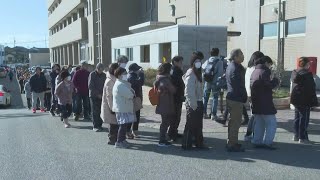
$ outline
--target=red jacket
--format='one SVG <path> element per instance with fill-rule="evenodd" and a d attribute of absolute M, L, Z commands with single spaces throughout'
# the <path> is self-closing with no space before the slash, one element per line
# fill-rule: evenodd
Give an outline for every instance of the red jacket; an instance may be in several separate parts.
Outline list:
<path fill-rule="evenodd" d="M 84 69 L 79 69 L 74 75 L 72 81 L 73 83 L 77 94 L 88 96 L 89 95 L 88 80 L 90 73 L 90 72 Z"/>

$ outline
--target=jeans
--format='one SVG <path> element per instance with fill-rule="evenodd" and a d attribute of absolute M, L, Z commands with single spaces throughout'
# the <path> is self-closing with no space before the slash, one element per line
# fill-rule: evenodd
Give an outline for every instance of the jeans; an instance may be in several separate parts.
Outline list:
<path fill-rule="evenodd" d="M 166 135 L 171 122 L 174 120 L 175 116 L 174 114 L 172 115 L 161 115 L 160 133 L 160 141 L 166 141 Z"/>
<path fill-rule="evenodd" d="M 218 100 L 220 92 L 220 90 L 212 83 L 205 82 L 204 87 L 204 96 L 203 100 L 204 108 L 204 114 L 207 114 L 207 107 L 211 92 L 212 92 L 213 96 L 213 101 L 211 107 L 211 114 L 215 116 L 217 114 Z"/>
<path fill-rule="evenodd" d="M 295 112 L 294 129 L 294 134 L 296 138 L 306 140 L 304 139 L 308 140 L 308 133 L 307 131 L 309 123 L 310 117 L 310 107 L 295 107 Z"/>
<path fill-rule="evenodd" d="M 75 114 L 79 116 L 81 114 L 82 110 L 82 105 L 83 107 L 83 111 L 84 109 L 83 115 L 84 113 L 84 118 L 89 118 L 89 106 L 90 108 L 89 103 L 90 103 L 89 100 L 89 96 L 87 95 L 76 94 L 75 98 L 76 100 Z"/>
<path fill-rule="evenodd" d="M 32 105 L 31 100 L 31 98 L 27 98 L 27 103 L 28 109 L 31 109 Z"/>
<path fill-rule="evenodd" d="M 91 97 L 91 105 L 92 109 L 93 123 L 93 128 L 101 128 L 103 123 L 103 122 L 100 116 L 101 112 L 101 107 L 102 99 L 97 98 L 93 97 Z"/>
<path fill-rule="evenodd" d="M 61 113 L 61 117 L 64 119 L 67 119 L 71 116 L 72 112 L 72 106 L 71 104 L 68 104 L 64 105 L 60 105 L 62 115 Z"/>
<path fill-rule="evenodd" d="M 117 137 L 117 141 L 118 143 L 122 142 L 126 140 L 126 135 L 127 125 L 129 124 L 122 124 L 118 125 L 119 127 Z"/>
<path fill-rule="evenodd" d="M 244 106 L 243 103 L 229 100 L 227 100 L 227 105 L 230 112 L 230 120 L 228 126 L 228 145 L 231 146 L 238 144 L 238 137 L 239 129 L 241 125 L 243 109 Z"/>
<path fill-rule="evenodd" d="M 255 114 L 254 117 L 255 117 L 254 130 L 254 135 L 252 141 L 253 144 L 262 144 L 271 145 L 273 142 L 275 135 L 277 127 L 276 116 L 274 115 L 261 115 Z"/>
<path fill-rule="evenodd" d="M 51 106 L 51 93 L 45 93 L 44 98 L 44 107 L 48 110 L 50 110 Z"/>
<path fill-rule="evenodd" d="M 32 92 L 32 105 L 33 109 L 37 109 L 37 101 L 39 98 L 40 102 L 40 109 L 44 109 L 44 92 L 40 93 L 38 93 Z"/>

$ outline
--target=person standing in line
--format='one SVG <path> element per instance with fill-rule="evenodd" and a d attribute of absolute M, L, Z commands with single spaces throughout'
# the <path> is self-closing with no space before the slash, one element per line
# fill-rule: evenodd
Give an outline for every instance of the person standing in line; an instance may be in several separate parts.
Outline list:
<path fill-rule="evenodd" d="M 14 74 L 12 70 L 10 69 L 8 76 L 9 75 L 10 82 L 14 81 L 13 80 L 13 78 Z"/>
<path fill-rule="evenodd" d="M 126 68 L 129 61 L 127 57 L 122 55 L 120 55 L 117 59 L 117 61 L 120 67 L 122 68 Z"/>
<path fill-rule="evenodd" d="M 250 104 L 250 106 L 252 105 L 251 98 L 251 91 L 250 82 L 251 76 L 253 72 L 255 69 L 255 63 L 258 59 L 263 57 L 264 55 L 262 52 L 258 51 L 257 51 L 253 53 L 248 63 L 248 68 L 247 66 L 245 77 L 245 84 L 248 97 L 248 100 Z M 252 137 L 254 120 L 254 116 L 251 111 L 251 116 L 249 120 L 249 116 L 243 123 L 242 121 L 242 125 L 244 125 L 248 124 L 246 134 L 244 138 L 245 141 L 251 141 Z"/>
<path fill-rule="evenodd" d="M 75 96 L 76 98 L 76 110 L 74 120 L 77 121 L 78 121 L 82 110 L 82 105 L 83 107 L 84 120 L 89 120 L 91 119 L 89 113 L 90 104 L 89 101 L 89 95 L 88 80 L 90 73 L 87 69 L 87 67 L 88 65 L 86 61 L 81 61 L 81 69 L 76 72 L 73 77 L 72 81 L 74 85 L 76 92 Z"/>
<path fill-rule="evenodd" d="M 202 66 L 201 59 L 197 54 L 199 53 L 193 53 L 190 63 L 191 66 L 183 77 L 185 84 L 186 110 L 187 109 L 186 125 L 185 126 L 182 144 L 182 148 L 185 150 L 190 150 L 193 146 L 193 140 L 197 149 L 209 149 L 204 143 L 203 134 L 203 117 L 204 113 L 203 100 L 202 77 L 201 66 Z"/>
<path fill-rule="evenodd" d="M 219 58 L 219 49 L 214 47 L 211 51 L 211 56 L 202 66 L 203 71 L 204 69 L 204 81 L 205 79 L 204 86 L 204 96 L 203 100 L 204 104 L 204 118 L 207 119 L 211 118 L 212 120 L 217 121 L 219 120 L 218 115 L 217 117 L 218 100 L 220 92 L 220 88 L 217 86 L 218 78 L 222 76 L 224 72 L 223 67 L 223 58 L 222 60 L 220 56 Z M 213 95 L 213 100 L 211 110 L 211 112 L 208 116 L 207 111 L 207 107 L 211 92 Z"/>
<path fill-rule="evenodd" d="M 181 120 L 182 106 L 182 105 L 185 100 L 184 92 L 185 88 L 185 85 L 182 78 L 183 74 L 183 69 L 182 71 L 183 65 L 183 57 L 181 56 L 175 56 L 172 60 L 172 69 L 170 73 L 172 82 L 176 89 L 176 93 L 174 95 L 175 115 L 175 116 L 174 120 L 170 123 L 170 125 L 168 133 L 169 138 L 173 141 L 177 141 L 177 138 L 182 138 L 182 134 L 178 134 L 178 128 Z"/>
<path fill-rule="evenodd" d="M 309 71 L 310 67 L 310 60 L 306 57 L 299 57 L 298 62 L 299 68 L 293 71 L 291 77 L 293 84 L 293 89 L 291 95 L 291 104 L 293 104 L 295 108 L 294 130 L 294 134 L 293 141 L 298 141 L 303 144 L 309 144 L 310 142 L 308 135 L 308 129 L 310 117 L 310 112 L 312 107 L 316 107 L 319 105 L 316 93 L 316 86 L 315 82 L 313 78 L 313 74 Z"/>
<path fill-rule="evenodd" d="M 41 68 L 37 66 L 36 70 L 36 74 L 33 75 L 30 79 L 30 84 L 32 95 L 32 99 L 33 107 L 32 112 L 35 113 L 36 113 L 37 105 L 37 101 L 39 98 L 40 104 L 40 110 L 41 112 L 45 112 L 44 105 L 44 93 L 46 89 L 47 85 L 47 81 L 45 77 L 41 72 Z"/>
<path fill-rule="evenodd" d="M 106 74 L 102 71 L 104 71 L 104 67 L 102 63 L 98 63 L 96 67 L 96 70 L 90 73 L 88 80 L 89 90 L 89 95 L 91 102 L 92 109 L 93 123 L 93 131 L 97 132 L 103 130 L 102 126 L 103 122 L 100 116 L 101 112 L 101 108 L 103 89 L 106 78 Z"/>
<path fill-rule="evenodd" d="M 71 116 L 72 112 L 72 96 L 74 89 L 73 85 L 71 81 L 71 77 L 68 71 L 63 71 L 61 74 L 61 80 L 62 80 L 58 85 L 55 90 L 55 95 L 57 96 L 59 105 L 60 105 L 61 111 L 61 119 L 63 120 L 65 127 L 65 128 L 69 128 L 71 126 L 68 119 Z"/>
<path fill-rule="evenodd" d="M 128 148 L 129 146 L 128 142 L 126 140 L 126 136 L 127 126 L 132 123 L 135 122 L 136 116 L 135 118 L 133 99 L 135 95 L 134 91 L 131 87 L 131 85 L 127 80 L 127 73 L 125 69 L 120 67 L 115 71 L 115 76 L 117 79 L 114 85 L 112 93 L 113 95 L 113 103 L 112 110 L 116 115 L 117 123 L 119 126 L 119 128 L 117 136 L 117 142 L 115 143 L 115 147 L 118 148 Z"/>
<path fill-rule="evenodd" d="M 76 96 L 74 92 L 73 94 L 73 98 L 72 96 L 73 101 L 72 105 L 73 103 L 73 110 L 72 111 L 74 114 L 74 116 L 77 111 L 76 106 Z M 72 71 L 70 75 L 71 75 L 71 79 L 73 79 L 74 74 L 79 70 L 80 70 L 80 68 L 82 67 L 79 66 L 75 67 Z"/>
<path fill-rule="evenodd" d="M 27 106 L 30 111 L 32 107 L 32 103 L 31 101 L 32 95 L 31 91 L 30 82 L 28 79 L 24 87 L 25 95 L 25 96 L 27 100 Z"/>
<path fill-rule="evenodd" d="M 135 92 L 135 98 L 139 98 L 141 100 L 141 104 L 143 101 L 143 97 L 142 86 L 144 85 L 145 77 L 142 67 L 139 66 L 135 63 L 134 63 L 129 66 L 129 70 L 128 81 L 131 85 L 131 87 Z M 138 131 L 140 119 L 140 110 L 138 110 L 134 113 L 136 113 L 136 122 L 132 123 L 132 125 L 127 127 L 127 134 L 128 138 L 137 138 L 138 136 Z"/>
<path fill-rule="evenodd" d="M 252 72 L 250 85 L 251 87 L 252 112 L 254 115 L 254 133 L 252 141 L 251 141 L 256 148 L 265 148 L 271 150 L 277 149 L 273 146 L 273 142 L 275 135 L 277 127 L 277 123 L 275 114 L 278 113 L 276 109 L 273 102 L 273 89 L 279 85 L 279 80 L 276 78 L 271 78 L 271 67 L 273 63 L 270 57 L 265 56 L 255 61 L 256 66 L 254 71 Z"/>
<path fill-rule="evenodd" d="M 101 109 L 101 117 L 104 123 L 110 124 L 109 125 L 109 133 L 108 135 L 109 139 L 108 144 L 111 145 L 115 145 L 117 138 L 119 127 L 117 123 L 116 115 L 115 114 L 112 110 L 113 104 L 113 88 L 116 81 L 116 77 L 114 76 L 115 72 L 115 70 L 119 67 L 118 63 L 114 63 L 109 66 L 109 69 L 107 73 L 107 77 L 103 88 L 102 102 Z"/>
<path fill-rule="evenodd" d="M 24 92 L 24 85 L 23 81 L 24 83 L 24 78 L 21 74 L 18 79 L 19 79 L 20 91 L 21 94 L 25 93 Z"/>
<path fill-rule="evenodd" d="M 43 69 L 45 70 L 42 70 L 42 72 L 44 75 L 47 81 L 46 92 L 45 90 L 44 101 L 44 106 L 46 110 L 46 111 L 50 111 L 51 105 L 51 96 L 52 98 L 51 91 L 51 81 L 50 74 L 47 70 Z"/>
<path fill-rule="evenodd" d="M 176 90 L 171 80 L 170 75 L 171 70 L 172 66 L 170 63 L 164 63 L 159 66 L 158 70 L 158 74 L 156 77 L 156 81 L 154 82 L 154 86 L 158 90 L 159 96 L 159 100 L 158 104 L 156 108 L 156 114 L 157 114 L 161 115 L 160 134 L 159 142 L 158 146 L 162 147 L 166 147 L 171 145 L 171 143 L 167 141 L 167 132 L 171 122 L 175 120 L 175 114 L 174 95 L 176 91 Z"/>
<path fill-rule="evenodd" d="M 57 99 L 55 95 L 56 81 L 56 79 L 60 72 L 60 65 L 58 64 L 54 64 L 52 67 L 52 72 L 50 74 L 51 82 L 50 80 L 51 84 L 51 89 L 52 101 L 50 111 L 51 116 L 55 116 L 55 113 L 58 108 L 58 103 Z"/>
<path fill-rule="evenodd" d="M 244 55 L 240 49 L 235 49 L 231 51 L 230 56 L 231 61 L 226 71 L 226 75 L 228 90 L 227 96 L 226 97 L 227 101 L 227 105 L 230 112 L 230 120 L 228 126 L 228 134 L 227 151 L 232 152 L 244 152 L 244 149 L 241 144 L 238 143 L 238 137 L 239 129 L 241 125 L 243 107 L 247 100 L 247 93 L 245 87 L 245 68 L 241 64 L 244 59 Z"/>

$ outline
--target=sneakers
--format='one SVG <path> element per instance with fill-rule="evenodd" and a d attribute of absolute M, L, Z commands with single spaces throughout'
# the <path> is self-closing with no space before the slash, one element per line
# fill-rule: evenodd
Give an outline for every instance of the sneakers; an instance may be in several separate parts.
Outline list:
<path fill-rule="evenodd" d="M 108 143 L 108 145 L 115 145 L 116 142 L 112 141 L 109 140 Z"/>
<path fill-rule="evenodd" d="M 166 141 L 159 141 L 159 142 L 158 146 L 161 147 L 168 147 L 172 145 L 170 142 Z"/>
<path fill-rule="evenodd" d="M 211 120 L 215 121 L 219 121 L 220 120 L 218 116 L 216 115 L 211 115 Z"/>
<path fill-rule="evenodd" d="M 74 120 L 77 121 L 79 120 L 79 115 L 74 115 Z"/>
<path fill-rule="evenodd" d="M 204 113 L 203 117 L 205 118 L 203 119 L 210 119 L 211 117 L 211 115 L 209 115 L 205 113 Z"/>
<path fill-rule="evenodd" d="M 244 137 L 244 141 L 249 142 L 251 142 L 252 138 L 251 134 L 250 136 L 245 135 Z"/>
<path fill-rule="evenodd" d="M 41 112 L 43 113 L 47 111 L 44 109 L 40 109 L 40 113 Z"/>
<path fill-rule="evenodd" d="M 237 144 L 232 146 L 227 145 L 226 148 L 227 151 L 230 152 L 245 152 L 245 150 L 242 146 L 241 144 Z"/>
<path fill-rule="evenodd" d="M 129 132 L 128 131 L 126 135 L 127 139 L 134 139 L 134 137 L 133 133 Z"/>
<path fill-rule="evenodd" d="M 34 107 L 32 110 L 32 113 L 36 113 L 36 109 Z"/>
<path fill-rule="evenodd" d="M 298 140 L 299 142 L 299 138 L 297 136 L 293 136 L 292 140 L 297 142 Z"/>
<path fill-rule="evenodd" d="M 132 134 L 134 137 L 135 138 L 139 138 L 139 136 L 137 132 L 139 131 L 133 131 Z"/>
<path fill-rule="evenodd" d="M 93 128 L 93 131 L 97 132 L 101 131 L 97 128 Z"/>
<path fill-rule="evenodd" d="M 64 127 L 65 125 L 65 128 L 70 128 L 72 126 L 68 123 L 65 123 Z"/>
<path fill-rule="evenodd" d="M 307 139 L 299 139 L 299 143 L 302 144 L 313 144 Z"/>
<path fill-rule="evenodd" d="M 115 144 L 115 148 L 119 148 L 126 149 L 129 147 L 128 143 L 125 141 L 121 142 L 116 142 Z"/>

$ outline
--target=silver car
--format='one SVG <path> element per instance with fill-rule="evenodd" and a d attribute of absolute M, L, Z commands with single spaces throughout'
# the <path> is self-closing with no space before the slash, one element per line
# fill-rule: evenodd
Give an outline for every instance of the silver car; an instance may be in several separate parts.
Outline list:
<path fill-rule="evenodd" d="M 9 106 L 11 105 L 11 96 L 10 91 L 6 89 L 3 85 L 0 84 L 0 105 Z"/>

